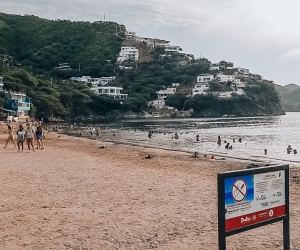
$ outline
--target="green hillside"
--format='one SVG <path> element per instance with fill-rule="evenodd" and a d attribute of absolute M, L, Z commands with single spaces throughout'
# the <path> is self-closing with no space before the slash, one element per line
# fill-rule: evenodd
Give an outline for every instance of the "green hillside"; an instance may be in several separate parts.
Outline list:
<path fill-rule="evenodd" d="M 107 22 L 75 22 L 64 20 L 51 21 L 33 16 L 29 16 L 7 15 L 0 12 L 0 54 L 7 54 L 13 58 L 12 65 L 19 65 L 31 72 L 42 74 L 60 74 L 52 71 L 61 63 L 69 63 L 73 71 L 71 75 L 76 74 L 80 64 L 81 75 L 99 75 L 108 76 L 114 73 L 114 64 L 116 61 L 116 56 L 120 50 L 122 40 L 125 32 L 120 32 L 121 28 L 117 23 Z M 67 73 L 61 77 L 68 77 Z"/>
<path fill-rule="evenodd" d="M 139 112 L 149 109 L 146 102 L 157 98 L 156 91 L 170 87 L 172 83 L 181 83 L 176 95 L 167 99 L 167 104 L 181 110 L 193 108 L 195 116 L 201 117 L 210 116 L 235 115 L 243 116 L 283 114 L 280 99 L 271 82 L 261 80 L 258 75 L 253 75 L 248 79 L 243 79 L 247 84 L 244 95 L 240 96 L 234 95 L 227 99 L 221 99 L 211 96 L 201 96 L 187 97 L 196 82 L 197 74 L 217 74 L 209 69 L 211 63 L 208 59 L 202 58 L 196 60 L 182 53 L 173 53 L 162 59 L 161 55 L 165 53 L 164 47 L 148 48 L 145 43 L 125 40 L 124 34 L 125 26 L 111 22 L 74 22 L 67 20 L 48 20 L 33 16 L 22 16 L 0 13 L 0 55 L 2 62 L 0 69 L 0 76 L 4 77 L 5 90 L 24 91 L 31 99 L 33 105 L 31 115 L 35 115 L 39 118 L 46 118 L 53 115 L 68 119 L 80 117 L 104 115 L 108 112 L 115 111 L 123 113 L 128 111 Z M 108 85 L 123 87 L 125 93 L 129 98 L 121 102 L 105 95 L 95 95 L 86 84 L 67 80 L 72 76 L 80 77 L 84 75 L 95 77 L 113 76 L 117 78 Z M 121 70 L 116 62 L 118 54 L 122 46 L 137 46 L 143 58 L 136 63 L 128 62 L 133 68 L 129 70 Z M 215 81 L 210 83 L 210 91 L 229 90 L 236 89 L 232 83 L 225 85 Z M 68 63 L 73 70 L 60 70 L 54 69 L 62 63 Z M 224 73 L 233 74 L 235 70 L 225 70 Z M 6 99 L 3 94 L 0 98 L 0 104 Z"/>
<path fill-rule="evenodd" d="M 281 86 L 277 85 L 275 87 L 279 94 L 281 98 L 283 107 L 284 107 L 285 111 L 296 112 L 300 112 L 300 86 L 299 86 L 295 84 L 289 84 L 285 86 Z"/>

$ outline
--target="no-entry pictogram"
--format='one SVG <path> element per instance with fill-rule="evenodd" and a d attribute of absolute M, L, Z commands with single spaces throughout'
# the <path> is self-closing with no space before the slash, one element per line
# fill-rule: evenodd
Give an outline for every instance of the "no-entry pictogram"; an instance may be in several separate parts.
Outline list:
<path fill-rule="evenodd" d="M 247 186 L 245 181 L 241 179 L 235 181 L 232 186 L 232 195 L 233 199 L 237 202 L 240 202 L 244 200 L 247 194 Z"/>

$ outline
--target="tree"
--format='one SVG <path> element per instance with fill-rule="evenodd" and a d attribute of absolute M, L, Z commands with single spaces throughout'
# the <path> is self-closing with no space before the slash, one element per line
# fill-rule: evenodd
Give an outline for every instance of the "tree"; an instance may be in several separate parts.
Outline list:
<path fill-rule="evenodd" d="M 188 98 L 185 94 L 180 93 L 176 93 L 173 95 L 169 95 L 166 100 L 167 105 L 173 107 L 178 108 L 176 109 L 182 110 L 184 107 L 185 102 L 189 99 Z"/>

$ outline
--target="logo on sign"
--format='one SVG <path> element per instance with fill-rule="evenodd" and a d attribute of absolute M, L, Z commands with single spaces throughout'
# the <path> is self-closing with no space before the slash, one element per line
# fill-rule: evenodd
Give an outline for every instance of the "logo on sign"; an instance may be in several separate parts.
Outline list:
<path fill-rule="evenodd" d="M 270 210 L 269 212 L 269 216 L 272 217 L 274 214 L 273 210 Z"/>
<path fill-rule="evenodd" d="M 245 218 L 241 218 L 241 224 L 246 223 L 251 221 L 251 218 L 247 216 Z"/>

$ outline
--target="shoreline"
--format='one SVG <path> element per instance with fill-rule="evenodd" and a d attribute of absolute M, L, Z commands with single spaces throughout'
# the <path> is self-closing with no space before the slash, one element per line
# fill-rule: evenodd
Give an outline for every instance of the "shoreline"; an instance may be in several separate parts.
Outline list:
<path fill-rule="evenodd" d="M 0 229 L 0 248 L 4 250 L 19 249 L 102 249 L 108 250 L 123 249 L 190 249 L 208 249 L 217 250 L 217 173 L 222 172 L 243 169 L 251 162 L 227 159 L 222 161 L 199 157 L 195 158 L 190 153 L 127 145 L 117 143 L 92 140 L 51 132 L 46 134 L 45 149 L 32 152 L 17 153 L 10 141 L 6 149 L 0 148 L 0 154 L 2 161 L 0 165 L 1 202 L 0 207 L 2 225 Z M 228 249 L 272 249 L 277 250 L 282 249 L 281 223 L 276 223 L 227 238 Z M 300 246 L 298 208 L 300 178 L 295 178 L 300 172 L 298 168 L 291 168 L 290 204 L 291 220 L 291 245 L 295 250 Z M 0 142 L 4 143 L 5 136 L 2 123 L 0 129 Z M 149 154 L 154 155 L 152 159 L 144 158 Z M 99 148 L 105 144 L 106 148 Z"/>
<path fill-rule="evenodd" d="M 196 150 L 190 150 L 179 148 L 174 148 L 164 147 L 159 145 L 140 143 L 138 143 L 126 140 L 120 140 L 106 137 L 101 140 L 101 134 L 99 139 L 103 142 L 106 142 L 123 145 L 136 146 L 145 148 L 149 148 L 165 150 L 169 151 L 189 153 L 189 154 L 194 155 L 196 151 L 199 157 L 204 157 L 204 155 L 207 155 L 207 158 L 218 160 L 227 160 L 225 159 L 258 163 L 263 164 L 260 166 L 268 165 L 272 165 L 289 164 L 294 167 L 300 167 L 300 160 L 289 160 L 271 157 L 267 157 L 263 155 L 259 156 L 239 157 L 222 153 L 214 152 L 210 151 Z M 91 136 L 79 136 L 75 134 L 68 131 L 62 131 L 58 133 L 62 134 L 77 138 L 85 138 L 89 140 L 94 141 L 95 135 Z M 86 130 L 89 131 L 91 130 Z"/>

